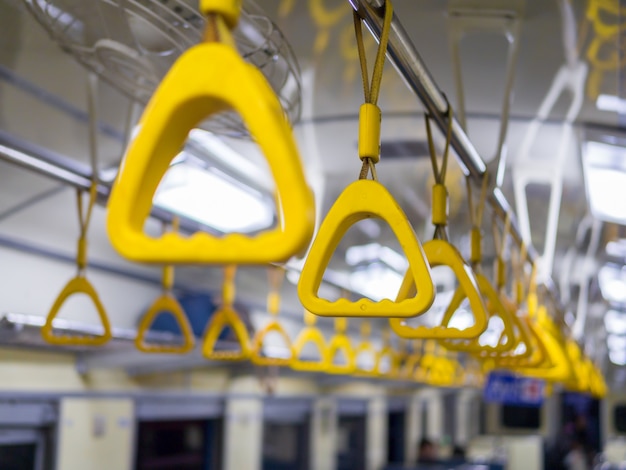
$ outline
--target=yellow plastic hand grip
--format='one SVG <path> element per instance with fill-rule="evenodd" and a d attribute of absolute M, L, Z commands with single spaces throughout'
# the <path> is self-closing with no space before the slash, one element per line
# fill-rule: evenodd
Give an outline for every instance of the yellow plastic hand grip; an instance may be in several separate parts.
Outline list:
<path fill-rule="evenodd" d="M 63 346 L 101 346 L 107 343 L 111 339 L 112 335 L 110 324 L 106 313 L 97 293 L 90 282 L 85 278 L 81 276 L 77 276 L 70 280 L 56 299 L 48 314 L 46 321 L 41 330 L 42 336 L 48 343 Z M 95 306 L 104 331 L 101 335 L 87 336 L 55 335 L 53 331 L 53 321 L 56 317 L 65 301 L 74 294 L 86 294 Z"/>
<path fill-rule="evenodd" d="M 392 379 L 399 378 L 400 372 L 400 359 L 394 349 L 389 345 L 382 348 L 378 353 L 376 361 L 377 367 L 376 372 L 379 377 Z M 383 367 L 387 364 L 386 368 Z"/>
<path fill-rule="evenodd" d="M 501 297 L 486 277 L 480 273 L 475 273 L 475 277 L 479 292 L 486 304 L 489 317 L 497 316 L 501 318 L 503 323 L 504 329 L 501 337 L 505 339 L 494 346 L 488 345 L 481 345 L 478 338 L 459 341 L 442 339 L 440 343 L 450 350 L 468 352 L 478 355 L 491 355 L 510 351 L 514 346 L 515 339 L 513 326 L 511 320 L 511 312 L 502 302 Z M 441 324 L 447 328 L 451 320 L 463 301 L 466 297 L 464 289 L 460 286 L 455 292 L 451 301 L 445 312 Z"/>
<path fill-rule="evenodd" d="M 540 306 L 538 310 L 538 315 L 541 319 L 540 327 L 537 330 L 544 345 L 549 359 L 549 364 L 547 367 L 535 368 L 526 368 L 520 367 L 515 370 L 521 374 L 554 382 L 567 382 L 572 376 L 572 369 L 566 352 L 564 343 L 559 334 L 558 330 L 548 316 L 544 306 Z"/>
<path fill-rule="evenodd" d="M 306 326 L 300 333 L 293 344 L 293 358 L 290 365 L 293 369 L 298 370 L 314 372 L 323 372 L 327 370 L 328 366 L 332 359 L 329 355 L 329 351 L 324 337 L 320 330 L 311 326 Z M 307 361 L 302 359 L 302 351 L 308 342 L 316 346 L 320 357 L 319 361 Z"/>
<path fill-rule="evenodd" d="M 186 315 L 180 303 L 168 292 L 158 297 L 145 314 L 140 322 L 135 340 L 135 345 L 138 350 L 149 353 L 159 353 L 184 354 L 192 350 L 195 344 L 194 336 L 190 325 Z M 146 342 L 145 337 L 156 316 L 165 312 L 170 313 L 176 321 L 180 329 L 182 336 L 184 342 L 180 345 L 168 345 L 150 344 Z"/>
<path fill-rule="evenodd" d="M 288 366 L 291 362 L 294 354 L 291 340 L 281 324 L 276 320 L 272 320 L 262 329 L 256 333 L 253 340 L 251 362 L 257 365 L 268 366 Z M 268 357 L 263 355 L 263 341 L 270 332 L 275 332 L 279 334 L 283 340 L 288 350 L 288 356 L 283 358 L 275 357 Z"/>
<path fill-rule="evenodd" d="M 435 290 L 428 265 L 419 242 L 405 214 L 384 186 L 376 181 L 363 179 L 353 182 L 343 191 L 326 216 L 313 243 L 302 271 L 298 286 L 299 297 L 305 308 L 316 315 L 325 316 L 360 317 L 406 317 L 415 316 L 427 310 L 434 300 Z M 324 272 L 337 246 L 348 229 L 357 222 L 368 218 L 378 218 L 387 222 L 394 232 L 410 264 L 409 271 L 411 278 L 418 281 L 418 290 L 395 302 L 386 298 L 376 303 L 363 297 L 354 303 L 342 297 L 333 302 L 318 297 L 318 292 Z"/>
<path fill-rule="evenodd" d="M 378 375 L 378 353 L 371 343 L 367 340 L 363 340 L 357 347 L 354 351 L 356 366 L 355 374 L 362 376 L 374 376 Z M 358 363 L 361 357 L 368 357 L 374 360 L 372 364 L 371 368 L 367 368 Z"/>
<path fill-rule="evenodd" d="M 462 339 L 471 339 L 477 337 L 487 329 L 488 319 L 486 309 L 479 291 L 478 283 L 472 270 L 462 258 L 457 249 L 446 241 L 436 239 L 426 242 L 422 248 L 431 267 L 440 266 L 446 266 L 450 267 L 458 279 L 460 287 L 469 301 L 471 310 L 474 316 L 474 324 L 463 330 L 441 326 L 430 328 L 424 326 L 412 327 L 400 318 L 392 318 L 388 321 L 395 333 L 402 337 L 409 338 Z M 397 300 L 399 301 L 412 295 L 415 291 L 415 277 L 411 271 L 407 271 L 398 295 Z M 418 278 L 418 282 L 421 289 L 422 279 Z"/>
<path fill-rule="evenodd" d="M 254 66 L 245 63 L 234 48 L 226 44 L 211 42 L 194 46 L 183 54 L 172 67 L 153 96 L 140 121 L 139 133 L 129 146 L 109 199 L 107 226 L 109 237 L 116 250 L 126 258 L 139 262 L 171 264 L 175 263 L 262 264 L 283 261 L 305 250 L 311 238 L 314 225 L 314 201 L 305 179 L 295 142 L 279 102 L 263 76 Z M 148 237 L 142 230 L 152 205 L 152 199 L 162 178 L 175 156 L 180 152 L 189 131 L 207 117 L 228 109 L 233 109 L 238 112 L 266 157 L 275 180 L 279 223 L 276 228 L 251 237 L 235 233 L 217 237 L 201 231 L 186 238 L 176 233 L 167 233 L 158 238 Z M 206 201 L 207 204 L 223 204 L 229 201 Z"/>
<path fill-rule="evenodd" d="M 224 307 L 214 313 L 206 329 L 202 350 L 203 356 L 211 360 L 217 360 L 240 361 L 248 359 L 251 355 L 250 342 L 249 336 L 245 325 L 235 310 L 229 307 Z M 240 351 L 216 351 L 215 346 L 220 334 L 226 327 L 230 327 L 234 332 L 240 347 Z"/>
<path fill-rule="evenodd" d="M 508 355 L 495 358 L 496 366 L 508 368 L 514 371 L 517 367 L 541 367 L 547 359 L 547 354 L 546 349 L 529 317 L 524 316 L 519 318 L 522 333 L 521 340 L 526 346 L 526 350 L 523 354 L 513 355 Z"/>
<path fill-rule="evenodd" d="M 344 333 L 339 333 L 332 337 L 328 347 L 328 359 L 329 361 L 326 368 L 326 371 L 331 374 L 350 374 L 354 372 L 356 368 L 356 357 L 354 349 L 348 336 Z M 344 355 L 346 363 L 344 364 L 339 364 L 335 363 L 336 356 L 340 353 Z"/>

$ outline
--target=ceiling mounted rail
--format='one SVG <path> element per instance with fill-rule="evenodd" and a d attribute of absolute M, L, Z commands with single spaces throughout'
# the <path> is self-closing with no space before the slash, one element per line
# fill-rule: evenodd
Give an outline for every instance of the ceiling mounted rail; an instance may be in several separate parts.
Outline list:
<path fill-rule="evenodd" d="M 395 12 L 391 24 L 387 52 L 388 57 L 409 88 L 417 95 L 441 131 L 445 133 L 447 128 L 448 102 L 444 94 L 438 87 Z M 487 170 L 487 166 L 475 148 L 459 122 L 453 119 L 451 145 L 459 158 L 459 162 L 479 186 Z M 378 42 L 382 30 L 385 0 L 347 0 L 360 15 Z M 516 243 L 521 244 L 523 240 L 515 214 L 499 188 L 495 188 L 488 198 L 491 207 L 503 221 L 509 215 L 511 224 L 510 232 Z M 547 278 L 544 283 L 557 309 L 561 311 L 558 291 L 551 279 Z M 532 262 L 538 261 L 538 255 L 534 247 L 528 246 L 528 259 Z"/>

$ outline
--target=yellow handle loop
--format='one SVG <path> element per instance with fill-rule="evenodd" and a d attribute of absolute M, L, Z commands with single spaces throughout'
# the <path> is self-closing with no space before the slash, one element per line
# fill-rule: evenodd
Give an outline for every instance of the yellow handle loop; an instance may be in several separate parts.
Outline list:
<path fill-rule="evenodd" d="M 434 238 L 442 240 L 447 240 L 447 235 L 445 229 L 448 218 L 448 194 L 445 182 L 452 131 L 453 113 L 452 107 L 448 103 L 448 125 L 446 135 L 446 141 L 441 166 L 437 163 L 437 154 L 434 143 L 430 121 L 432 116 L 425 114 L 425 119 L 430 157 L 435 181 L 432 191 L 432 223 L 435 227 L 435 233 Z"/>
<path fill-rule="evenodd" d="M 289 366 L 295 370 L 301 370 L 313 372 L 325 372 L 332 360 L 329 356 L 329 350 L 324 337 L 320 330 L 314 326 L 317 319 L 315 315 L 305 309 L 303 313 L 305 326 L 300 332 L 293 343 L 292 350 L 293 356 Z M 312 344 L 318 350 L 319 356 L 319 360 L 306 360 L 302 358 L 302 352 L 307 344 Z"/>
<path fill-rule="evenodd" d="M 50 310 L 41 331 L 43 339 L 51 344 L 67 346 L 103 346 L 113 337 L 109 320 L 103 305 L 97 293 L 92 285 L 85 277 L 85 270 L 87 266 L 87 234 L 90 221 L 97 195 L 97 181 L 95 177 L 98 168 L 94 165 L 92 182 L 89 191 L 87 209 L 83 210 L 82 190 L 77 190 L 77 206 L 80 232 L 78 242 L 76 259 L 77 275 L 70 280 L 58 296 Z M 94 305 L 103 328 L 102 335 L 88 336 L 55 335 L 53 331 L 53 322 L 68 297 L 80 293 L 87 295 Z"/>
<path fill-rule="evenodd" d="M 353 20 L 361 70 L 365 103 L 361 107 L 359 115 L 359 141 L 358 148 L 359 156 L 363 163 L 360 179 L 366 178 L 368 170 L 371 170 L 373 179 L 378 179 L 373 165 L 380 161 L 381 112 L 377 105 L 382 77 L 393 12 L 392 1 L 388 0 L 385 3 L 385 11 L 380 40 L 376 56 L 371 83 L 368 76 L 367 60 L 364 47 L 361 19 L 357 12 L 353 10 Z"/>
<path fill-rule="evenodd" d="M 195 345 L 195 340 L 191 326 L 185 313 L 183 308 L 172 293 L 174 282 L 174 268 L 171 264 L 163 267 L 162 280 L 162 294 L 154 301 L 142 318 L 140 322 L 135 340 L 135 345 L 138 350 L 149 353 L 159 353 L 184 354 L 190 351 Z M 183 341 L 181 345 L 171 345 L 151 344 L 146 341 L 146 336 L 156 317 L 165 312 L 170 313 L 179 326 Z M 174 217 L 172 221 L 172 232 L 178 232 L 179 226 L 179 221 L 178 217 Z"/>
<path fill-rule="evenodd" d="M 294 357 L 293 345 L 291 339 L 277 318 L 280 310 L 280 290 L 285 272 L 281 267 L 270 267 L 268 270 L 268 277 L 270 288 L 267 298 L 267 311 L 272 317 L 268 324 L 256 333 L 253 339 L 251 362 L 257 365 L 272 366 L 285 366 L 289 365 Z M 263 342 L 265 338 L 270 332 L 275 332 L 281 337 L 288 351 L 286 357 L 272 357 L 264 356 L 263 347 Z"/>

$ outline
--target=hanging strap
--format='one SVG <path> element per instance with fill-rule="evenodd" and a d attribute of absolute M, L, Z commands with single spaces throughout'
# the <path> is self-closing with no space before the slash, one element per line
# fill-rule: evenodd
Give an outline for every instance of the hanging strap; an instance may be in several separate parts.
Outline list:
<path fill-rule="evenodd" d="M 166 265 L 163 267 L 162 278 L 162 289 L 164 293 L 171 293 L 174 283 L 174 267 L 171 265 Z M 175 233 L 179 231 L 179 227 L 180 225 L 178 217 L 173 217 L 171 225 L 171 231 Z M 166 231 L 165 224 L 164 226 L 164 232 Z"/>
<path fill-rule="evenodd" d="M 384 20 L 370 85 L 361 19 L 357 11 L 353 11 L 353 19 L 361 70 L 365 103 L 361 106 L 359 116 L 359 156 L 363 163 L 359 179 L 366 179 L 370 171 L 373 179 L 377 180 L 375 165 L 380 159 L 381 111 L 377 104 L 380 90 L 389 35 L 393 13 L 393 6 L 391 0 L 386 0 Z"/>
<path fill-rule="evenodd" d="M 235 277 L 237 269 L 237 265 L 229 265 L 224 267 L 224 279 L 222 289 L 222 304 L 223 308 L 232 308 L 235 299 L 236 291 Z"/>
<path fill-rule="evenodd" d="M 205 42 L 222 41 L 230 36 L 229 34 L 223 35 L 224 30 L 227 31 L 234 29 L 237 24 L 240 15 L 241 7 L 241 0 L 199 0 L 199 8 L 202 14 L 206 16 L 207 20 L 204 36 Z"/>
<path fill-rule="evenodd" d="M 435 183 L 432 189 L 432 222 L 435 227 L 434 238 L 443 240 L 447 240 L 447 234 L 445 228 L 447 224 L 448 214 L 448 192 L 445 183 L 450 145 L 452 134 L 453 111 L 448 102 L 448 110 L 447 114 L 448 120 L 448 125 L 446 135 L 446 142 L 440 168 L 437 161 L 437 155 L 432 134 L 431 126 L 430 122 L 431 118 L 430 114 L 426 113 L 425 118 L 428 141 L 429 150 Z"/>
<path fill-rule="evenodd" d="M 507 213 L 505 220 L 504 227 L 501 236 L 498 230 L 496 219 L 495 216 L 492 220 L 492 225 L 494 240 L 494 244 L 496 248 L 495 272 L 496 286 L 498 289 L 502 289 L 506 283 L 506 268 L 504 260 L 504 254 L 506 247 L 506 241 L 510 232 L 511 222 L 510 213 Z"/>
<path fill-rule="evenodd" d="M 489 177 L 486 171 L 483 176 L 479 202 L 475 208 L 472 193 L 472 184 L 469 176 L 466 177 L 467 196 L 468 200 L 469 219 L 471 227 L 471 246 L 470 261 L 475 272 L 482 262 L 482 240 L 481 229 L 487 194 Z"/>
<path fill-rule="evenodd" d="M 285 271 L 279 267 L 270 267 L 268 270 L 269 290 L 267 298 L 267 312 L 273 316 L 277 316 L 280 309 L 280 291 L 284 277 Z"/>

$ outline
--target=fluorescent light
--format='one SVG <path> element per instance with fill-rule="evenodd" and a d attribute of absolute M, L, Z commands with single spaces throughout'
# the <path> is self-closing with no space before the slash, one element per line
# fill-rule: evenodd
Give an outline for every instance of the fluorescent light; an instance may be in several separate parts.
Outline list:
<path fill-rule="evenodd" d="M 619 366 L 625 366 L 626 364 L 626 350 L 609 350 L 609 358 L 612 363 Z"/>
<path fill-rule="evenodd" d="M 248 233 L 272 227 L 274 221 L 274 207 L 264 200 L 261 194 L 236 182 L 236 181 L 209 169 L 200 168 L 184 162 L 171 166 L 162 180 L 153 200 L 154 205 L 200 223 L 224 233 Z"/>
<path fill-rule="evenodd" d="M 237 179 L 252 183 L 261 190 L 272 193 L 275 189 L 274 180 L 262 154 L 255 143 L 241 140 L 237 141 L 238 149 L 231 147 L 223 138 L 202 129 L 194 129 L 189 132 L 186 149 L 203 158 L 209 160 L 216 166 Z"/>
<path fill-rule="evenodd" d="M 626 313 L 615 311 L 617 310 L 609 310 L 604 317 L 604 322 L 606 331 L 611 334 L 616 334 L 621 335 L 626 334 Z"/>
<path fill-rule="evenodd" d="M 452 316 L 447 326 L 451 328 L 455 328 L 460 330 L 464 330 L 469 328 L 474 325 L 474 317 L 472 313 L 468 310 L 464 308 L 459 308 Z"/>
<path fill-rule="evenodd" d="M 618 239 L 620 240 L 612 241 L 608 242 L 606 246 L 606 251 L 607 255 L 615 258 L 619 258 L 626 259 L 626 239 Z"/>
<path fill-rule="evenodd" d="M 622 194 L 626 185 L 626 150 L 620 146 L 590 141 L 585 144 L 583 155 L 583 165 L 588 196 L 592 214 L 600 220 L 622 224 L 626 224 L 626 205 L 618 195 Z"/>
<path fill-rule="evenodd" d="M 607 335 L 607 345 L 610 350 L 626 350 L 626 336 L 622 336 L 613 334 Z"/>
<path fill-rule="evenodd" d="M 504 328 L 504 324 L 502 319 L 498 316 L 493 316 L 489 319 L 487 328 L 485 332 L 480 335 L 479 340 L 479 344 L 482 346 L 496 347 L 500 342 Z"/>
<path fill-rule="evenodd" d="M 600 268 L 598 275 L 598 281 L 602 295 L 607 301 L 615 303 L 626 303 L 626 271 L 624 267 L 609 263 Z"/>
<path fill-rule="evenodd" d="M 345 257 L 346 261 L 349 265 L 354 266 L 366 262 L 381 261 L 397 272 L 405 272 L 408 267 L 408 262 L 405 257 L 390 248 L 383 246 L 378 243 L 369 243 L 371 244 L 352 246 L 347 249 Z"/>
<path fill-rule="evenodd" d="M 618 113 L 619 114 L 626 114 L 626 100 L 614 95 L 600 94 L 596 101 L 596 106 L 599 110 Z"/>
<path fill-rule="evenodd" d="M 383 299 L 395 300 L 398 294 L 403 279 L 402 275 L 395 271 L 390 269 L 381 263 L 372 263 L 364 269 L 357 270 L 349 276 L 349 283 L 352 290 L 368 297 L 375 301 L 379 301 Z"/>

